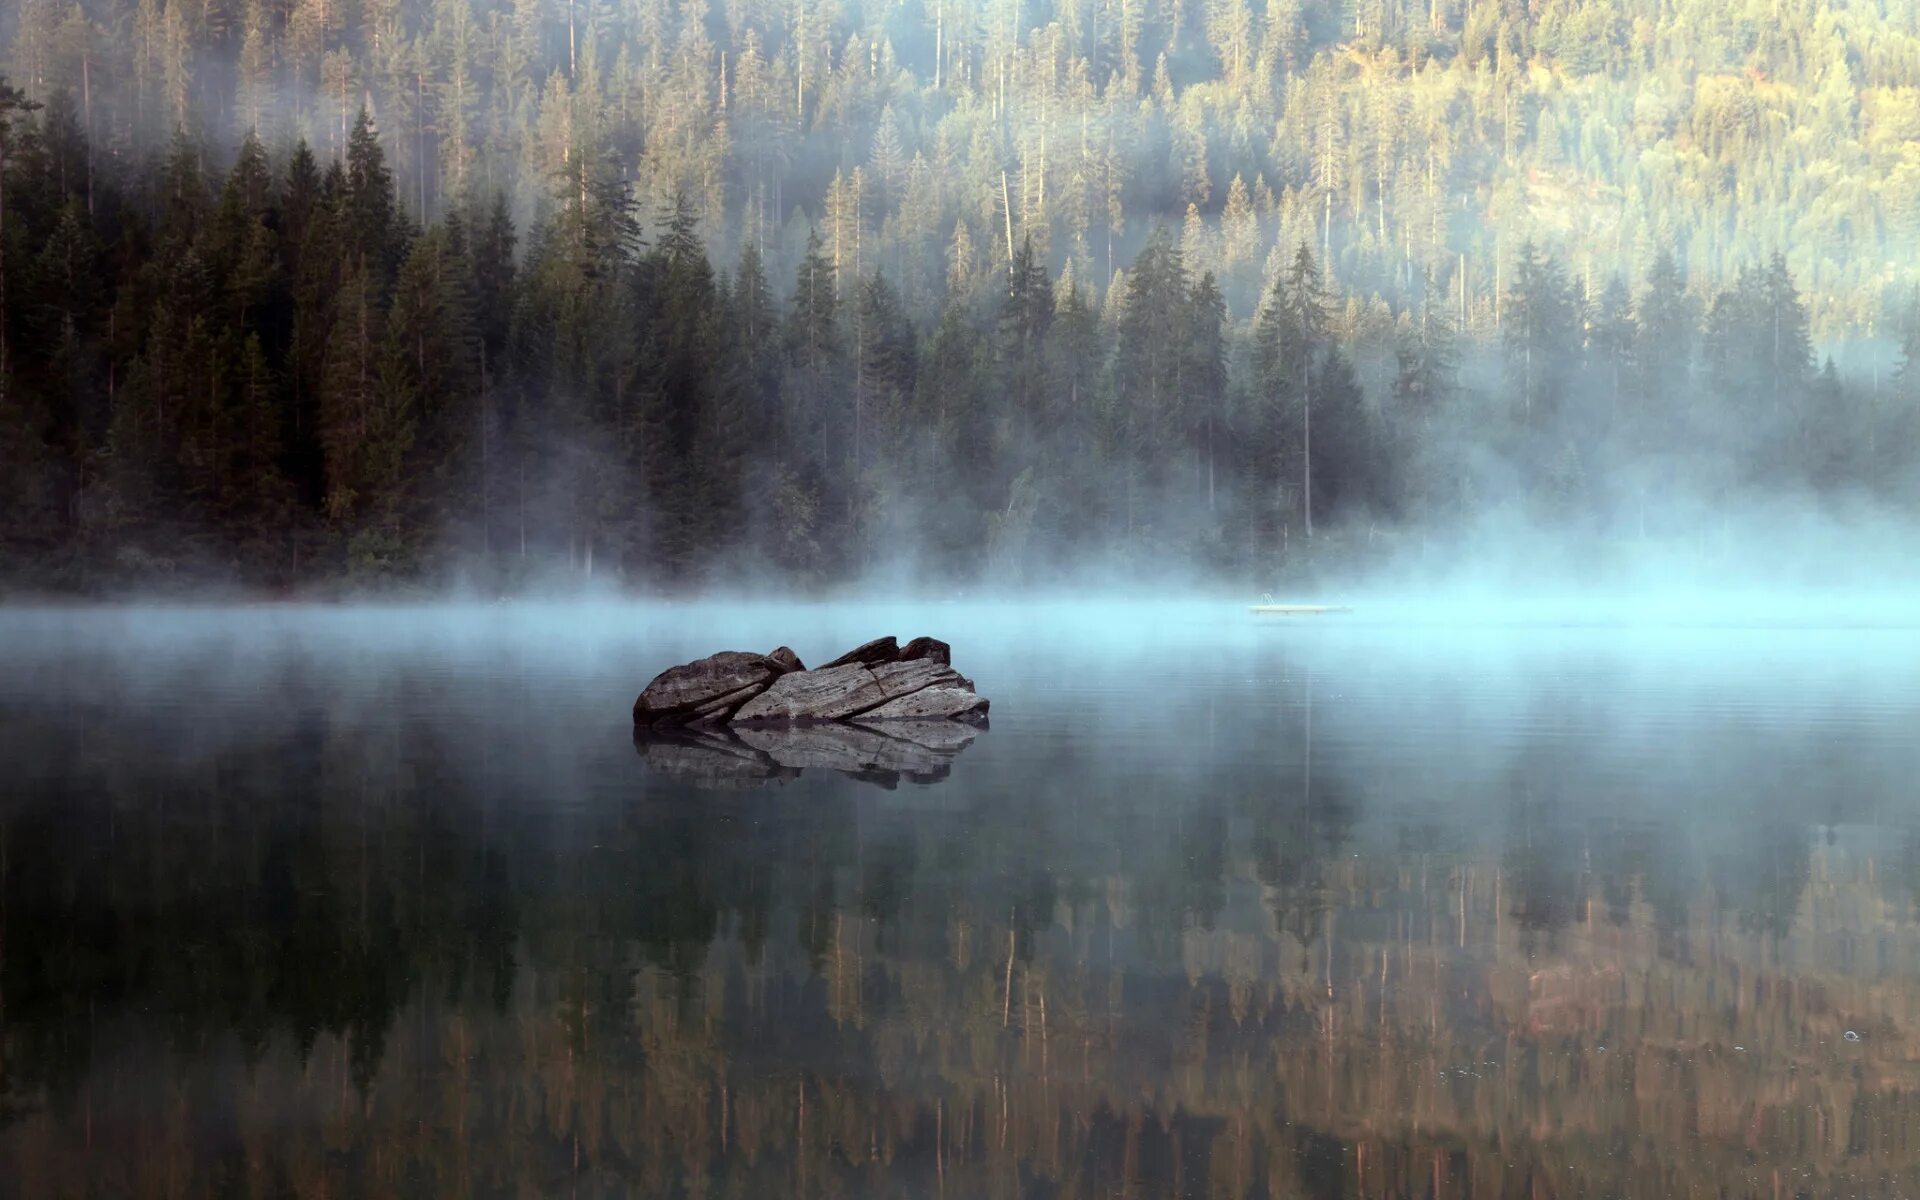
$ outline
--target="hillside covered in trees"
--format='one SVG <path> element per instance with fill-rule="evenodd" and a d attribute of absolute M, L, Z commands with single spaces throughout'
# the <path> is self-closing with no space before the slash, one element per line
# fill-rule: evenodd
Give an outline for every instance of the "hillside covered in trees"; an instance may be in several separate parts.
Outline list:
<path fill-rule="evenodd" d="M 1565 532 L 1573 545 L 1674 544 L 1700 554 L 1758 496 L 1911 517 L 1920 501 L 1920 109 L 1920 9 L 1858 0 L 1208 0 L 658 2 L 636 0 L 22 0 L 0 21 L 0 577 L 25 588 L 144 586 L 168 579 L 276 587 L 345 580 L 508 587 L 589 580 L 649 591 L 772 578 L 818 587 L 852 579 L 1051 584 L 1089 569 L 1258 583 L 1363 565 L 1506 519 Z"/>

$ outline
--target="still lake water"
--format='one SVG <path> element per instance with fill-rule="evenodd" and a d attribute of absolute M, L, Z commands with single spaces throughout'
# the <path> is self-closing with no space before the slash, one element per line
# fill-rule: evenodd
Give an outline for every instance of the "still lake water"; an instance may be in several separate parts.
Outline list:
<path fill-rule="evenodd" d="M 1542 622 L 1408 625 L 1346 618 L 1259 624 L 1237 607 L 983 609 L 952 605 L 916 609 L 570 608 L 0 613 L 0 1196 L 1454 1197 L 1920 1195 L 1920 631 L 1897 628 L 1622 628 Z M 713 749 L 634 744 L 628 707 L 659 668 L 716 649 L 791 646 L 815 662 L 880 633 L 941 635 L 993 706 L 991 729 L 930 748 L 897 741 Z"/>

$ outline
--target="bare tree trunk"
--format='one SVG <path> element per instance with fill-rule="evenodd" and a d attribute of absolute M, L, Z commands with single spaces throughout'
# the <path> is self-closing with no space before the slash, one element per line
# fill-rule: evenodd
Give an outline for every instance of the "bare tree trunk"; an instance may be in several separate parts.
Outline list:
<path fill-rule="evenodd" d="M 483 558 L 491 560 L 491 512 L 490 459 L 491 455 L 489 409 L 491 390 L 487 377 L 484 344 L 480 351 L 482 390 L 479 407 L 479 428 L 482 459 L 479 484 L 482 513 Z"/>
<path fill-rule="evenodd" d="M 1310 351 L 1302 357 L 1301 374 L 1301 389 L 1303 412 L 1303 472 L 1304 527 L 1307 538 L 1311 539 L 1313 535 L 1312 492 L 1312 405 L 1311 384 L 1308 365 L 1311 357 Z"/>
<path fill-rule="evenodd" d="M 418 209 L 418 218 L 422 226 L 426 225 L 425 201 L 427 167 L 425 149 L 425 119 L 423 74 L 416 70 L 416 120 L 417 142 L 416 157 Z"/>
<path fill-rule="evenodd" d="M 90 54 L 84 52 L 82 57 L 83 77 L 83 103 L 88 140 L 87 149 L 87 207 L 90 217 L 94 212 L 94 141 L 95 133 L 92 118 L 90 86 Z"/>
<path fill-rule="evenodd" d="M 0 131 L 0 404 L 7 400 L 8 360 L 8 346 L 6 334 L 6 295 L 5 290 L 6 276 L 4 260 L 5 232 L 4 222 L 5 212 L 5 189 L 6 147 L 4 133 Z"/>
<path fill-rule="evenodd" d="M 1011 219 L 1010 195 L 1007 172 L 1002 169 L 1003 212 L 1005 223 L 1005 233 L 1007 258 L 1010 270 L 1012 264 L 1014 252 L 1013 245 L 1013 235 Z"/>

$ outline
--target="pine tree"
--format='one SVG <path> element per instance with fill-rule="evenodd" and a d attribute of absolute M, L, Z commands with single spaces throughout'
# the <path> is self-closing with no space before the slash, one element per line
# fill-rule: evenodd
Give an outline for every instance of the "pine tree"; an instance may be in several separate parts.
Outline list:
<path fill-rule="evenodd" d="M 745 407 L 745 419 L 749 428 L 770 432 L 777 446 L 785 440 L 779 398 L 780 363 L 783 359 L 780 322 L 757 243 L 750 242 L 743 248 L 728 295 L 726 333 L 723 344 L 733 351 L 726 356 L 732 374 L 738 377 L 734 386 Z"/>
<path fill-rule="evenodd" d="M 1563 268 L 1531 241 L 1524 242 L 1516 258 L 1502 318 L 1502 334 L 1511 385 L 1522 409 L 1522 424 L 1536 424 L 1552 420 L 1579 345 L 1578 305 Z"/>
<path fill-rule="evenodd" d="M 1672 252 L 1662 249 L 1655 258 L 1635 307 L 1635 343 L 1633 355 L 1639 389 L 1648 396 L 1669 396 L 1685 388 L 1691 372 L 1694 336 L 1701 316 L 1685 289 L 1685 279 Z"/>
<path fill-rule="evenodd" d="M 877 182 L 882 216 L 898 203 L 905 186 L 908 167 L 908 161 L 893 110 L 889 105 L 881 114 L 874 133 L 870 156 L 873 177 Z"/>
<path fill-rule="evenodd" d="M 9 154 L 13 151 L 13 126 L 18 114 L 31 112 L 40 108 L 39 104 L 28 99 L 23 92 L 7 83 L 4 76 L 0 76 L 0 417 L 14 417 L 7 409 L 10 391 L 9 318 L 6 295 L 6 265 L 4 256 L 9 234 L 6 222 L 7 213 L 5 201 Z"/>
<path fill-rule="evenodd" d="M 504 193 L 496 193 L 483 220 L 476 222 L 470 245 L 470 275 L 476 321 L 485 353 L 483 368 L 489 374 L 496 373 L 506 345 L 509 318 L 514 308 L 516 236 Z"/>
<path fill-rule="evenodd" d="M 36 385 L 44 401 L 45 437 L 69 462 L 79 461 L 87 451 L 90 432 L 103 425 L 103 397 L 96 370 L 100 336 L 108 318 L 100 246 L 77 194 L 66 201 L 26 275 L 25 304 L 18 321 L 45 362 Z"/>
<path fill-rule="evenodd" d="M 1259 233 L 1257 220 L 1248 189 L 1241 175 L 1237 174 L 1232 179 L 1221 218 L 1221 262 L 1225 272 L 1231 273 L 1254 261 L 1258 248 Z"/>
<path fill-rule="evenodd" d="M 1626 285 L 1620 276 L 1611 277 L 1588 317 L 1587 365 L 1605 389 L 1610 420 L 1617 420 L 1626 390 L 1631 384 L 1634 372 L 1633 352 L 1636 332 Z"/>
<path fill-rule="evenodd" d="M 336 301 L 350 272 L 338 198 L 344 187 L 344 174 L 336 163 L 320 183 L 305 233 L 293 260 L 296 269 L 292 282 L 292 316 L 285 369 L 290 415 L 288 458 L 291 480 L 302 501 L 323 509 L 336 481 L 351 489 L 344 475 L 326 460 L 325 444 L 327 422 L 323 407 L 328 358 L 336 314 Z"/>
<path fill-rule="evenodd" d="M 283 449 L 283 412 L 278 384 L 257 334 L 250 334 L 244 343 L 236 375 L 236 404 L 241 424 L 240 476 L 243 481 L 246 526 L 254 541 L 262 546 L 271 545 L 290 519 L 294 496 L 281 468 Z"/>
<path fill-rule="evenodd" d="M 468 268 L 457 222 L 433 227 L 413 243 L 397 275 L 386 325 L 386 356 L 382 366 L 406 398 L 415 435 L 408 438 L 406 509 L 417 511 L 437 530 L 451 530 L 479 520 L 482 425 L 486 418 L 481 393 L 481 348 L 469 288 Z"/>
<path fill-rule="evenodd" d="M 228 175 L 212 219 L 208 252 L 214 271 L 223 282 L 232 325 L 247 329 L 280 281 L 280 250 L 268 221 L 274 218 L 274 183 L 264 150 L 251 131 L 243 142 L 237 160 Z"/>
<path fill-rule="evenodd" d="M 1777 415 L 1790 407 L 1807 381 L 1813 358 L 1807 313 L 1782 255 L 1777 252 L 1771 256 L 1760 284 L 1758 316 L 1762 323 L 1760 343 L 1763 350 L 1770 400 Z"/>
<path fill-rule="evenodd" d="M 1435 412 L 1452 395 L 1456 364 L 1455 333 L 1444 303 L 1434 303 L 1431 276 L 1415 319 L 1408 322 L 1396 340 L 1396 374 L 1392 394 L 1403 410 L 1418 415 L 1423 421 L 1431 419 Z"/>
<path fill-rule="evenodd" d="M 717 393 L 718 301 L 712 270 L 697 232 L 698 219 L 689 192 L 677 191 L 660 239 L 642 264 L 638 313 L 637 422 L 627 434 L 630 459 L 644 482 L 652 529 L 647 555 L 677 579 L 694 574 L 713 530 L 701 469 L 713 460 L 703 438 L 719 429 L 713 411 Z"/>
<path fill-rule="evenodd" d="M 398 261 L 404 239 L 401 221 L 396 209 L 393 180 L 370 113 L 363 107 L 354 123 L 347 145 L 341 233 L 345 236 L 348 256 L 366 267 L 376 288 L 383 291 Z"/>
<path fill-rule="evenodd" d="M 796 364 L 815 372 L 825 369 L 839 349 L 836 291 L 834 267 L 816 230 L 809 231 L 806 250 L 798 270 L 788 320 L 789 353 Z"/>
<path fill-rule="evenodd" d="M 906 402 L 914 388 L 917 365 L 916 335 L 896 292 L 883 275 L 875 271 L 860 286 L 858 323 L 863 335 L 855 385 L 861 401 L 861 430 L 856 438 L 855 473 L 863 473 L 875 462 L 897 461 Z"/>
<path fill-rule="evenodd" d="M 1049 395 L 1042 360 L 1046 336 L 1054 315 L 1054 298 L 1046 267 L 1036 255 L 1031 239 L 1024 239 L 1007 269 L 1007 290 L 998 307 L 996 350 L 1000 362 L 1002 394 L 1006 397 L 1008 418 L 1019 428 L 1036 430 L 1050 426 L 1053 414 L 1048 411 Z"/>
<path fill-rule="evenodd" d="M 1122 414 L 1123 461 L 1115 466 L 1123 472 L 1123 508 L 1127 538 L 1132 539 L 1139 521 L 1143 487 L 1158 483 L 1169 449 L 1178 441 L 1185 417 L 1184 372 L 1188 364 L 1184 341 L 1187 327 L 1188 281 L 1180 249 L 1164 226 L 1154 229 L 1126 281 L 1126 306 L 1122 317 L 1115 365 L 1117 398 Z"/>
<path fill-rule="evenodd" d="M 279 227 L 280 255 L 285 276 L 296 280 L 300 274 L 300 255 L 317 208 L 321 202 L 322 177 L 307 142 L 303 138 L 295 146 L 289 157 L 282 186 Z"/>
<path fill-rule="evenodd" d="M 1311 251 L 1301 243 L 1286 273 L 1276 284 L 1256 328 L 1256 369 L 1269 416 L 1269 452 L 1276 461 L 1275 483 L 1293 474 L 1299 481 L 1298 507 L 1307 537 L 1312 538 L 1316 501 L 1314 495 L 1314 416 L 1320 400 L 1315 387 L 1329 340 L 1326 299 Z M 1290 472 L 1284 464 L 1286 459 L 1298 457 L 1297 471 Z"/>
<path fill-rule="evenodd" d="M 1386 466 L 1380 454 L 1381 440 L 1375 436 L 1365 410 L 1363 393 L 1348 357 L 1332 344 L 1321 356 L 1311 389 L 1316 419 L 1314 438 L 1309 451 L 1312 467 L 1310 476 L 1315 482 L 1309 513 L 1317 509 L 1323 521 L 1343 511 L 1383 511 L 1392 503 L 1386 492 Z"/>
<path fill-rule="evenodd" d="M 158 222 L 162 238 L 178 246 L 192 241 L 202 229 L 210 207 L 200 147 L 184 129 L 176 129 L 160 174 L 157 200 L 160 215 Z"/>
<path fill-rule="evenodd" d="M 1191 397 L 1189 404 L 1193 427 L 1188 435 L 1200 451 L 1200 459 L 1204 464 L 1206 504 L 1210 513 L 1218 507 L 1217 444 L 1223 433 L 1227 378 L 1227 350 L 1224 335 L 1227 307 L 1210 271 L 1196 282 L 1188 305 L 1189 329 L 1186 339 L 1188 363 L 1183 374 Z"/>
<path fill-rule="evenodd" d="M 925 481 L 920 493 L 927 499 L 920 532 L 932 570 L 965 577 L 976 566 L 984 530 L 983 513 L 991 503 L 997 476 L 984 392 L 990 384 L 992 347 L 960 304 L 947 305 L 918 370 L 912 428 L 920 434 L 906 461 L 916 478 Z"/>
<path fill-rule="evenodd" d="M 1920 285 L 1910 290 L 1903 306 L 1897 315 L 1896 330 L 1898 339 L 1896 364 L 1893 379 L 1895 396 L 1905 403 L 1920 407 Z"/>
<path fill-rule="evenodd" d="M 394 354 L 383 354 L 384 318 L 370 267 L 363 262 L 344 272 L 334 303 L 318 405 L 319 444 L 323 454 L 326 515 L 342 523 L 370 510 L 381 511 L 398 498 L 379 492 L 387 481 L 380 456 L 391 451 L 396 439 L 392 428 L 375 429 L 381 420 L 393 418 L 409 404 Z M 388 435 L 384 443 L 376 445 L 377 431 Z"/>

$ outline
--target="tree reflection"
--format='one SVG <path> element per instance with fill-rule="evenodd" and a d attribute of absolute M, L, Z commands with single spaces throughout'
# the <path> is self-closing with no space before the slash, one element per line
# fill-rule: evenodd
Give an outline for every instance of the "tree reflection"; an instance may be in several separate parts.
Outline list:
<path fill-rule="evenodd" d="M 535 802 L 556 762 L 516 778 L 474 769 L 440 727 L 369 728 L 327 711 L 250 747 L 182 760 L 150 745 L 77 746 L 70 728 L 34 730 L 75 783 L 15 797 L 0 814 L 0 1024 L 6 1120 L 0 1170 L 35 1193 L 778 1196 L 1462 1196 L 1891 1190 L 1920 1186 L 1920 920 L 1916 842 L 1826 841 L 1781 818 L 1706 828 L 1599 813 L 1595 773 L 1549 744 L 1520 755 L 1481 803 L 1405 815 L 1328 739 L 1281 744 L 1192 788 L 1052 801 L 1049 778 L 991 774 L 957 806 L 890 808 L 885 792 L 796 781 L 776 799 L 646 787 L 594 806 Z"/>

